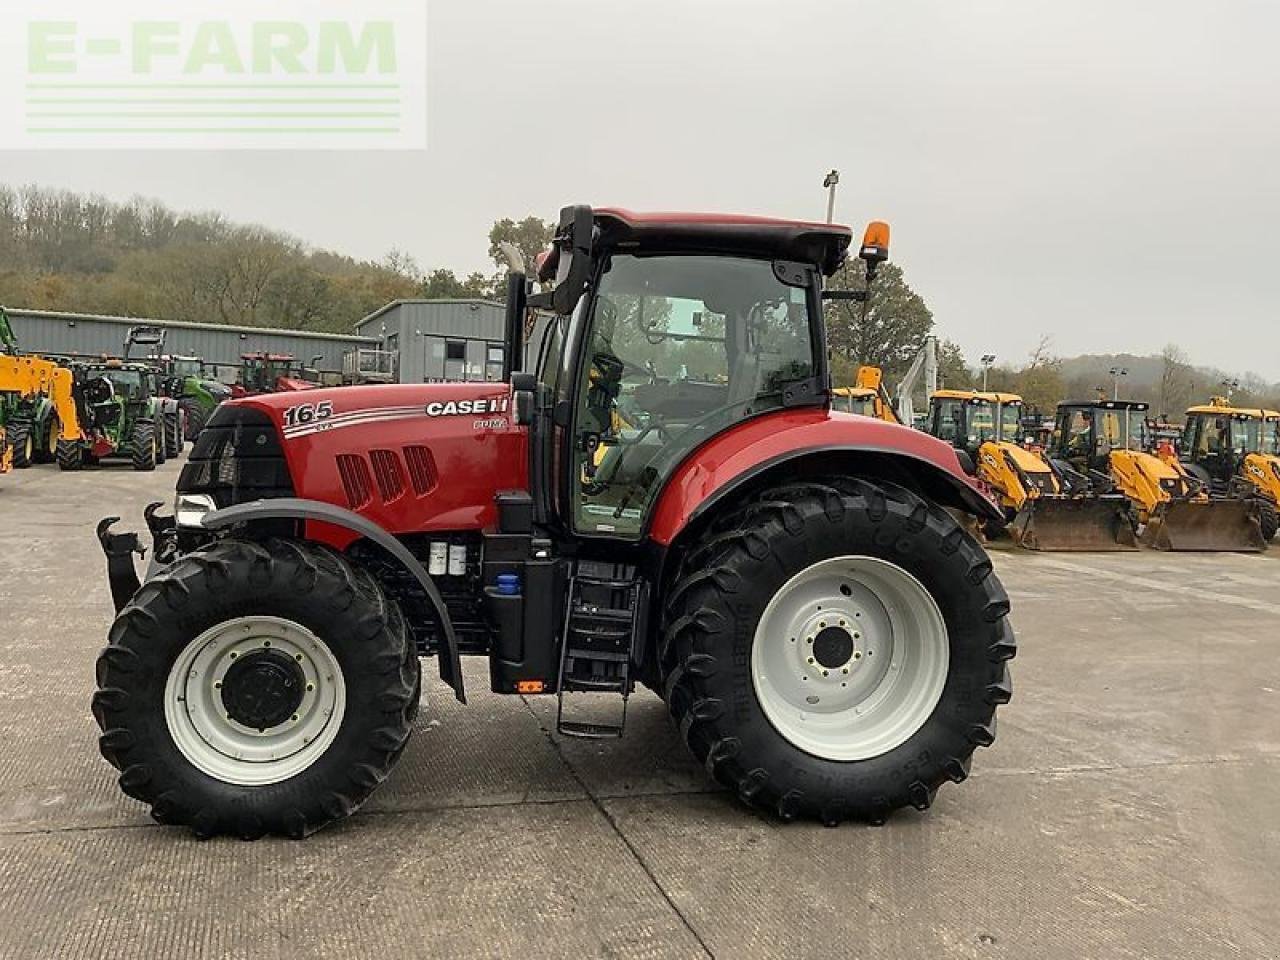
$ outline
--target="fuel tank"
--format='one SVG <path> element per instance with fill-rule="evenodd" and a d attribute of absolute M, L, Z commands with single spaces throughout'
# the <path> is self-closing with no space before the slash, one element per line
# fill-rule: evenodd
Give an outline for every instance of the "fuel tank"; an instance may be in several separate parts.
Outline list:
<path fill-rule="evenodd" d="M 489 383 L 353 386 L 254 396 L 232 401 L 223 407 L 247 407 L 265 414 L 276 429 L 296 497 L 332 503 L 358 512 L 394 534 L 481 529 L 496 523 L 495 493 L 527 486 L 527 430 L 514 422 L 509 385 Z"/>

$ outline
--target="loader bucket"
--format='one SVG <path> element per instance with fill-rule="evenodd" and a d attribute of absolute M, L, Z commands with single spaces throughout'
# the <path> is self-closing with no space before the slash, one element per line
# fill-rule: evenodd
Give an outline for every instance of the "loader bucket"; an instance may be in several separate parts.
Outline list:
<path fill-rule="evenodd" d="M 1260 552 L 1266 548 L 1261 532 L 1257 504 L 1247 499 L 1232 498 L 1204 501 L 1172 501 L 1161 505 L 1147 523 L 1141 538 L 1143 545 L 1166 551 Z"/>
<path fill-rule="evenodd" d="M 1096 496 L 1092 497 L 1043 497 L 1027 501 L 1008 527 L 1014 541 L 1026 549 L 1048 551 L 1130 551 L 1138 549 L 1127 499 L 1121 496 Z"/>

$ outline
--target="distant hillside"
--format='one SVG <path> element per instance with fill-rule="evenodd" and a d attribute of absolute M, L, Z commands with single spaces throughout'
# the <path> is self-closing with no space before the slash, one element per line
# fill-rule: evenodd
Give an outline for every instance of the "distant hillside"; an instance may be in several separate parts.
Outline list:
<path fill-rule="evenodd" d="M 122 205 L 102 198 L 34 187 L 12 188 L 0 184 L 0 303 L 21 307 L 166 319 L 348 332 L 356 321 L 392 299 L 416 295 L 423 283 L 416 264 L 394 253 L 383 263 L 364 262 L 329 251 L 313 249 L 296 238 L 258 226 L 232 224 L 217 213 L 179 214 L 156 202 L 138 199 Z"/>
<path fill-rule="evenodd" d="M 1213 367 L 1193 365 L 1174 347 L 1168 355 L 1094 354 L 1063 358 L 1059 363 L 1059 370 L 1066 393 L 1073 398 L 1093 396 L 1094 388 L 1103 387 L 1109 394 L 1113 388 L 1112 368 L 1124 370 L 1126 374 L 1118 378 L 1122 397 L 1150 402 L 1157 413 L 1168 413 L 1176 419 L 1187 405 L 1205 401 L 1211 396 L 1231 392 L 1234 400 L 1243 405 L 1280 406 L 1280 383 L 1270 383 L 1253 374 L 1227 372 Z"/>

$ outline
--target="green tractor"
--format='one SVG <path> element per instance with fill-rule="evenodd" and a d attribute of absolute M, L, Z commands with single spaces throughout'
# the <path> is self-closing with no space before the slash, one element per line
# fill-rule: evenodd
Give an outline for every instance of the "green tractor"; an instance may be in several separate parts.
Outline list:
<path fill-rule="evenodd" d="M 176 457 L 185 441 L 194 441 L 213 412 L 221 402 L 231 397 L 231 390 L 206 372 L 203 360 L 199 357 L 167 355 L 163 353 L 167 332 L 163 327 L 141 325 L 130 328 L 125 345 L 125 359 L 129 360 L 134 346 L 151 347 L 147 362 L 155 367 L 158 377 L 158 393 L 172 403 L 165 403 L 165 439 L 168 455 Z"/>
<path fill-rule="evenodd" d="M 60 424 L 51 399 L 45 395 L 24 397 L 12 392 L 0 392 L 0 426 L 12 451 L 12 466 L 19 469 L 26 468 L 33 463 L 50 462 L 54 459 Z M 21 353 L 6 310 L 0 305 L 0 354 L 18 357 Z"/>
<path fill-rule="evenodd" d="M 197 357 L 165 355 L 157 359 L 163 380 L 163 389 L 167 396 L 176 398 L 183 414 L 185 440 L 194 442 L 207 421 L 219 404 L 231 398 L 232 392 L 228 386 L 207 374 L 203 360 Z"/>
<path fill-rule="evenodd" d="M 58 440 L 55 459 L 62 470 L 77 470 L 107 458 L 129 458 L 135 470 L 150 471 L 167 459 L 165 437 L 166 417 L 163 398 L 157 394 L 157 372 L 150 364 L 113 360 L 74 365 L 74 396 L 81 424 L 81 437 L 77 440 Z"/>

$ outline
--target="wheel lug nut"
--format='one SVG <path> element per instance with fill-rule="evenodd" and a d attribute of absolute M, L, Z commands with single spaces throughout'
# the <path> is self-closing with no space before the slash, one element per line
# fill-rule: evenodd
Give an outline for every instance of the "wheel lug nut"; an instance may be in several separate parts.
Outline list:
<path fill-rule="evenodd" d="M 314 684 L 308 683 L 306 686 L 306 691 L 310 692 L 314 690 Z"/>
<path fill-rule="evenodd" d="M 221 681 L 217 681 L 214 685 L 215 689 L 221 689 L 222 687 L 222 683 Z"/>
<path fill-rule="evenodd" d="M 822 672 L 822 674 L 824 677 L 828 676 L 828 672 L 825 668 Z"/>
<path fill-rule="evenodd" d="M 814 658 L 810 657 L 806 659 L 809 664 L 811 664 L 815 663 Z"/>
<path fill-rule="evenodd" d="M 842 673 L 847 675 L 849 672 L 849 668 L 847 667 L 843 667 L 842 669 Z"/>

